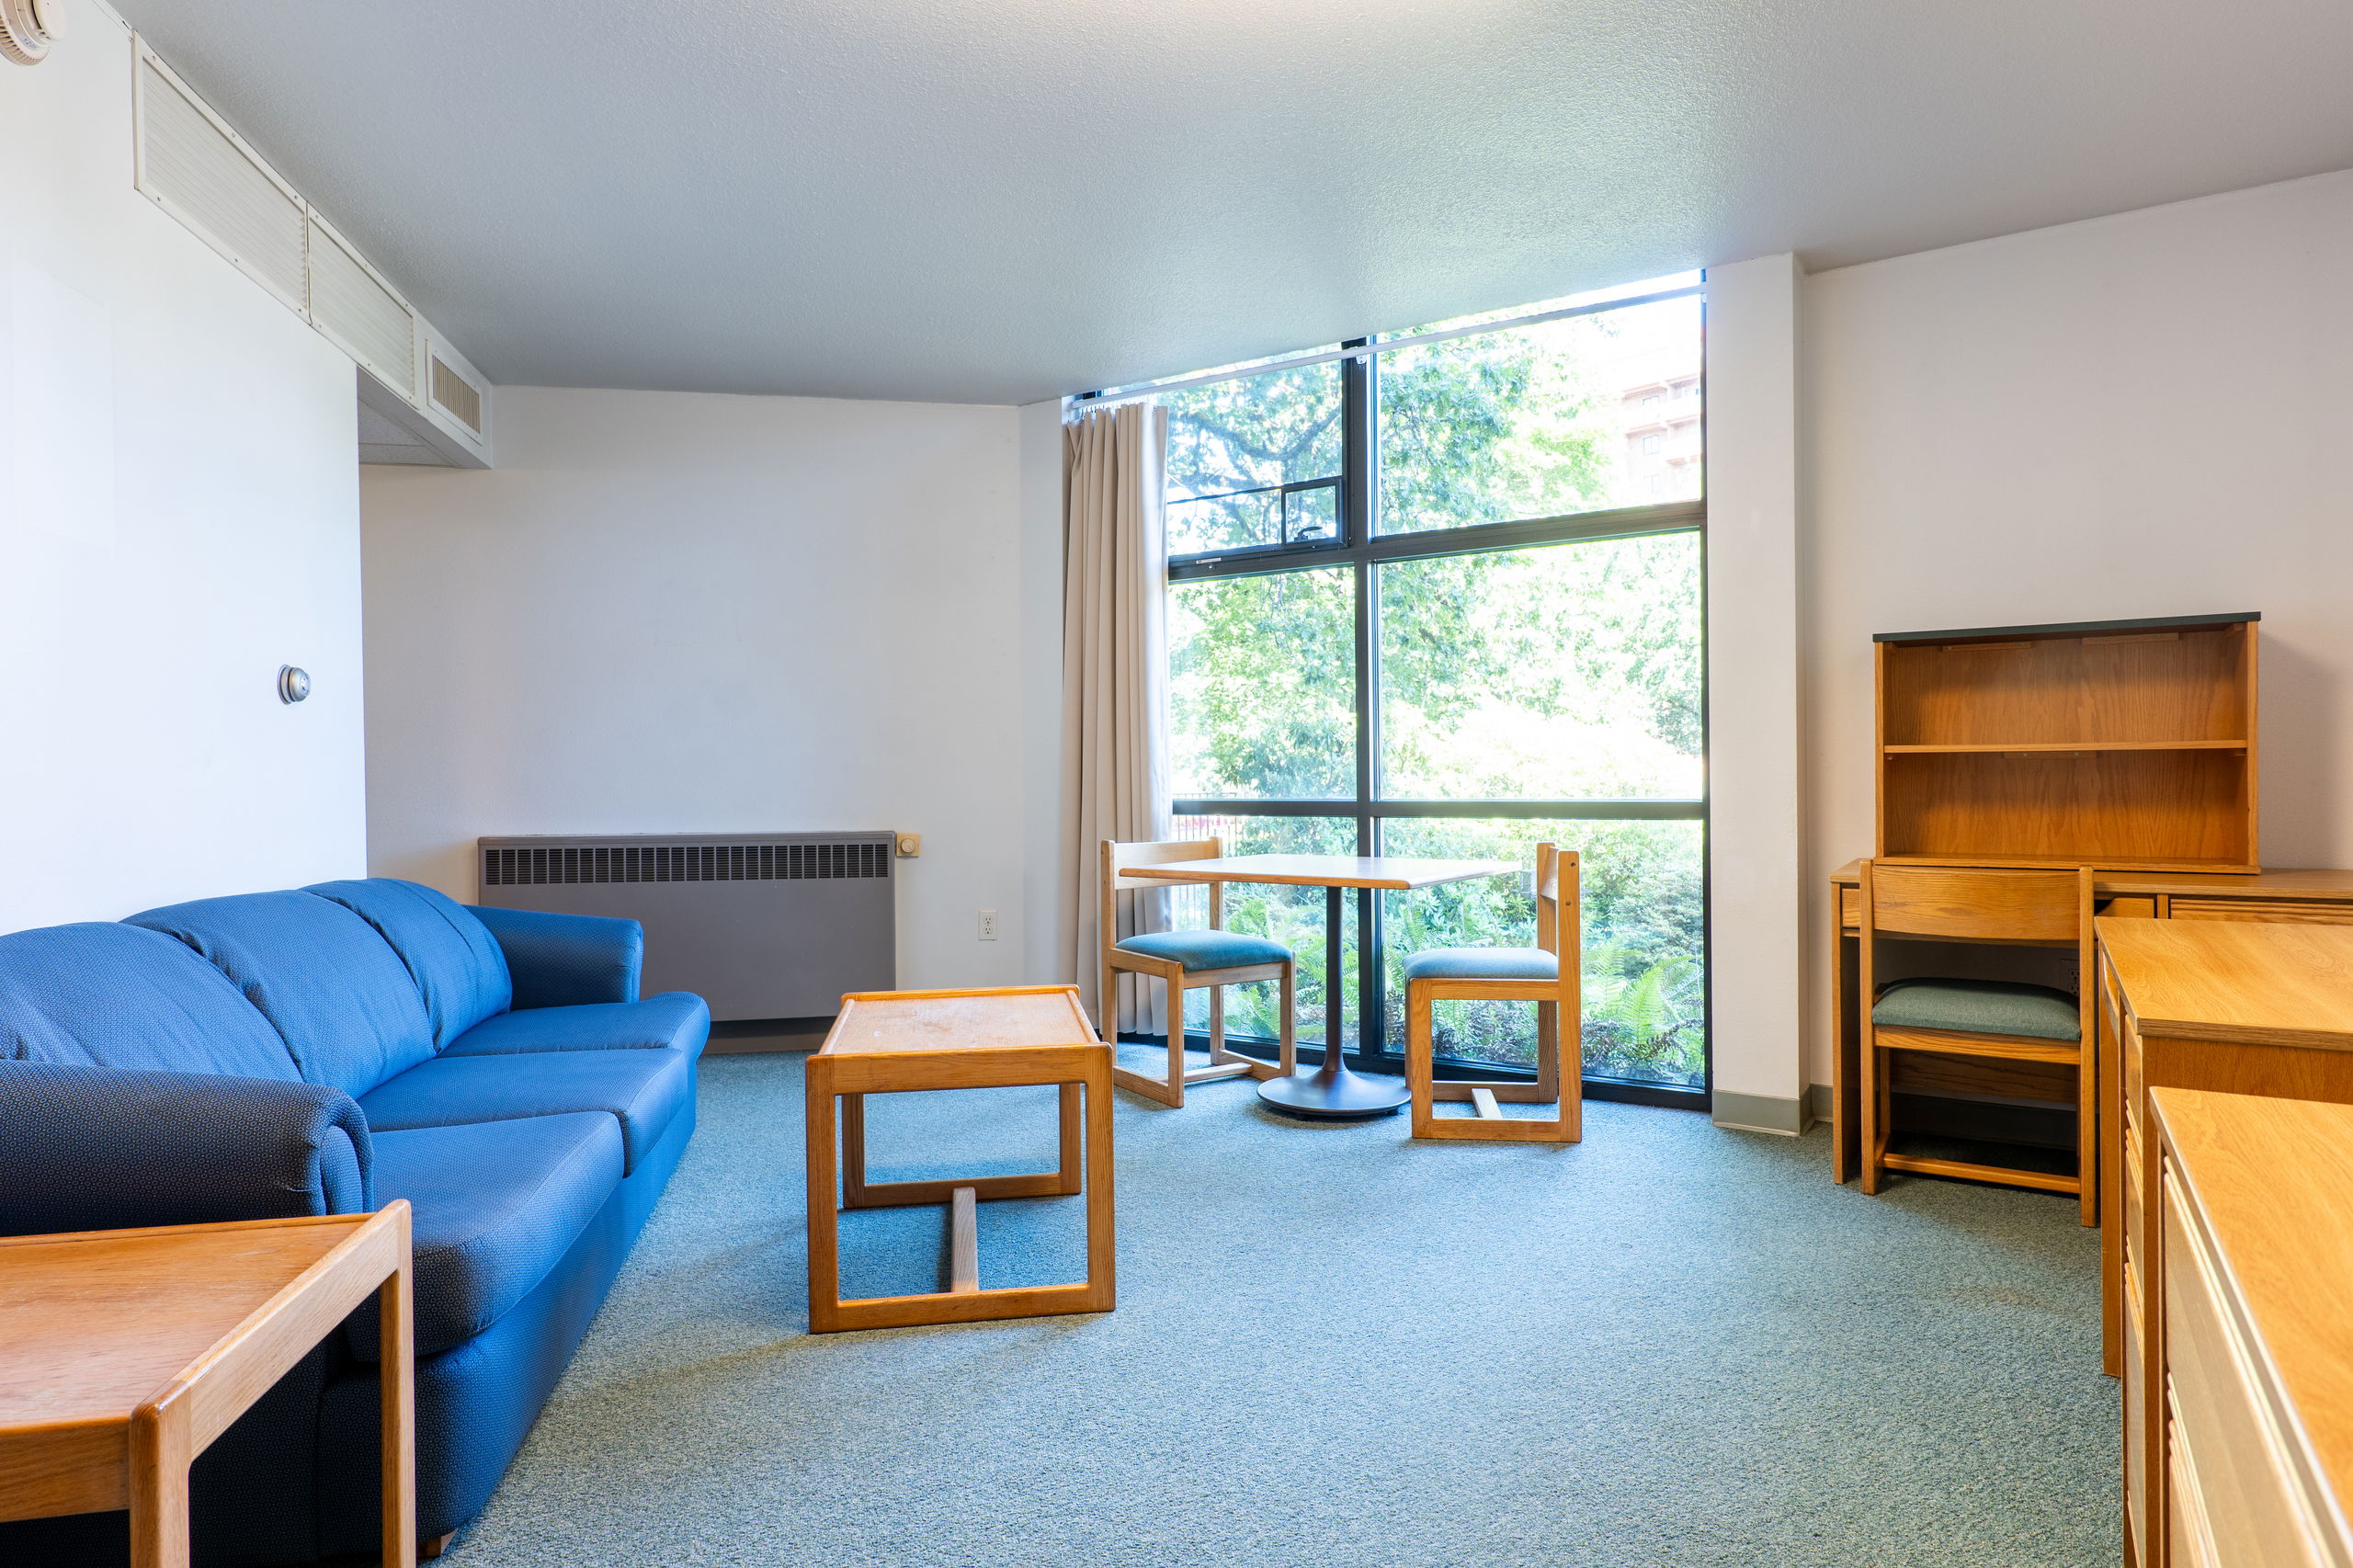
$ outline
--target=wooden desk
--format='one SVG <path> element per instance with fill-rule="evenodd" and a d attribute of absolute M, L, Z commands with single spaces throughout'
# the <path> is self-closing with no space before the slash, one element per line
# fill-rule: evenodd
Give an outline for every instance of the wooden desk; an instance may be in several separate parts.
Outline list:
<path fill-rule="evenodd" d="M 2281 869 L 2251 874 L 2166 873 L 2108 871 L 2096 873 L 2097 912 L 2105 916 L 2230 922 L 2258 921 L 2353 926 L 2353 869 Z M 1859 861 L 1849 861 L 1832 875 L 1833 1096 L 1832 1101 L 1834 1181 L 1844 1184 L 1857 1173 L 1859 1155 L 1859 998 L 1856 995 Z M 1981 1071 L 1975 1082 L 1949 1086 L 2035 1097 L 2056 1097 L 2033 1076 L 1995 1062 Z"/>
<path fill-rule="evenodd" d="M 1111 1311 L 1115 1308 L 1110 1049 L 1097 1039 L 1072 986 L 865 994 L 847 994 L 824 1046 L 807 1061 L 805 1095 L 810 1311 L 812 1333 Z M 1052 1172 L 952 1180 L 870 1183 L 865 1178 L 864 1095 L 873 1093 L 1044 1085 L 1060 1087 L 1060 1168 Z M 950 1288 L 943 1292 L 846 1301 L 839 1297 L 837 1200 L 842 1209 L 948 1204 L 951 1254 Z M 1086 1194 L 1088 1265 L 1086 1280 L 1068 1285 L 983 1290 L 978 1285 L 976 1203 L 981 1200 L 1077 1194 Z M 840 1104 L 838 1199 L 835 1100 Z"/>
<path fill-rule="evenodd" d="M 193 1460 L 372 1293 L 381 1304 L 382 1562 L 413 1568 L 415 1553 L 409 1206 L 397 1199 L 380 1213 L 0 1238 L 0 1521 L 129 1508 L 132 1568 L 188 1568 L 188 1472 Z"/>
<path fill-rule="evenodd" d="M 1260 1083 L 1260 1099 L 1286 1114 L 1313 1119 L 1355 1119 L 1389 1115 L 1407 1103 L 1411 1094 L 1404 1080 L 1373 1079 L 1350 1072 L 1343 1061 L 1342 942 L 1342 890 L 1348 889 L 1407 891 L 1476 878 L 1516 873 L 1518 866 L 1510 862 L 1308 854 L 1272 854 L 1179 861 L 1126 867 L 1124 876 L 1181 881 L 1240 882 L 1324 887 L 1326 891 L 1325 1046 L 1321 1066 Z"/>
<path fill-rule="evenodd" d="M 2343 1305 L 2353 1293 L 2353 1108 L 2163 1087 L 2149 1093 L 2147 1131 L 2154 1200 L 2143 1230 L 2151 1292 L 2131 1301 L 2139 1357 L 2126 1375 L 2127 1562 L 2141 1568 L 2342 1568 L 2353 1560 L 2344 1503 L 2353 1497 L 2353 1332 Z"/>

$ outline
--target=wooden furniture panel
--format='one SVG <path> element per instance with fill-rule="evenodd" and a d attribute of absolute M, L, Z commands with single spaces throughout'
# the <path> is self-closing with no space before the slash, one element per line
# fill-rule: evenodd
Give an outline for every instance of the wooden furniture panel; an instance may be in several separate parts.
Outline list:
<path fill-rule="evenodd" d="M 2244 753 L 2208 750 L 2124 753 L 2076 752 L 1890 756 L 1882 769 L 1881 858 L 1936 858 L 1968 863 L 2090 863 L 2203 869 L 2254 866 L 2254 814 Z"/>
<path fill-rule="evenodd" d="M 2353 1107 L 2154 1086 L 2142 1108 L 2151 1201 L 2128 1245 L 2123 1295 L 2128 1533 L 2137 1568 L 2345 1568 L 2353 1563 L 2353 1535 L 2343 1505 L 2353 1478 L 2353 1344 L 2342 1304 L 2353 1289 Z"/>
<path fill-rule="evenodd" d="M 805 1108 L 811 1333 L 821 1333 L 1111 1311 L 1116 1301 L 1109 1049 L 1097 1039 L 1073 986 L 849 994 L 824 1046 L 807 1062 Z M 867 1180 L 863 1097 L 865 1094 L 1048 1084 L 1060 1085 L 1058 1170 L 1032 1175 L 881 1183 Z M 947 1204 L 951 1265 L 948 1290 L 905 1296 L 844 1300 L 839 1295 L 837 1210 Z M 1065 1285 L 984 1290 L 978 1286 L 977 1201 L 1085 1194 L 1088 1266 L 1085 1281 Z"/>
<path fill-rule="evenodd" d="M 0 1238 L 0 1521 L 129 1508 L 131 1568 L 188 1568 L 188 1474 L 193 1460 L 370 1296 L 380 1303 L 381 1562 L 408 1568 L 415 1562 L 410 1215 L 399 1199 L 380 1213 Z"/>
<path fill-rule="evenodd" d="M 2353 905 L 2307 900 L 2222 898 L 2207 895 L 2175 895 L 2170 901 L 2169 917 L 2177 920 L 2211 920 L 2263 921 L 2338 925 L 2353 925 Z"/>
<path fill-rule="evenodd" d="M 1876 636 L 1877 858 L 1964 864 L 2083 865 L 2211 870 L 2256 869 L 2257 847 L 2256 619 L 2253 614 L 1882 635 Z"/>
<path fill-rule="evenodd" d="M 2222 741 L 2245 741 L 2250 731 L 2248 640 L 2237 625 L 2035 637 L 2013 640 L 1997 631 L 1979 641 L 1887 643 L 1886 673 L 1887 744 Z"/>

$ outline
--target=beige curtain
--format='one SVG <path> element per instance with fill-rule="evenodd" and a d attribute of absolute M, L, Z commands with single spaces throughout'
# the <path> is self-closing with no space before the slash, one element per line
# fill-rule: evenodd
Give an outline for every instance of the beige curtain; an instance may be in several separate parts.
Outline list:
<path fill-rule="evenodd" d="M 1168 837 L 1163 485 L 1168 416 L 1162 407 L 1129 404 L 1084 414 L 1065 425 L 1063 860 L 1069 880 L 1060 899 L 1067 959 L 1106 1038 L 1117 1028 L 1157 1034 L 1165 1028 L 1159 986 L 1123 978 L 1114 1020 L 1098 1006 L 1101 840 L 1144 841 Z M 1165 893 L 1136 894 L 1119 936 L 1165 928 Z"/>

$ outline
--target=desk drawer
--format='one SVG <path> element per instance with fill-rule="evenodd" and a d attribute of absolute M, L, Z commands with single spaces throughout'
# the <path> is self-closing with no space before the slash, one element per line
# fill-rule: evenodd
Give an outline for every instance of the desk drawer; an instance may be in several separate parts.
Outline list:
<path fill-rule="evenodd" d="M 2096 915 L 2115 918 L 2154 918 L 2156 915 L 2156 898 L 2153 895 L 2120 895 L 2097 903 Z"/>
<path fill-rule="evenodd" d="M 2353 925 L 2353 903 L 2302 900 L 2270 900 L 2177 895 L 2171 901 L 2172 918 L 2178 920 L 2225 920 L 2344 925 Z"/>
<path fill-rule="evenodd" d="M 2199 1231 L 2185 1221 L 2182 1195 L 2170 1170 L 2164 1178 L 2164 1202 L 2165 1392 L 2175 1416 L 2171 1433 L 2184 1495 L 2177 1510 L 2212 1547 L 2212 1562 L 2302 1568 L 2324 1562 L 2306 1503 L 2290 1482 L 2290 1463 L 2268 1396 L 2222 1290 L 2220 1270 Z"/>

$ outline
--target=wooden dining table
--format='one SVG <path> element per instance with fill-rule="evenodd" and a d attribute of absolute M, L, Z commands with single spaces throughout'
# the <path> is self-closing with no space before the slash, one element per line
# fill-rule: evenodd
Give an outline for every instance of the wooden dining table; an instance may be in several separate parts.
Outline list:
<path fill-rule="evenodd" d="M 1363 857 L 1313 854 L 1265 854 L 1128 866 L 1122 875 L 1186 883 L 1220 882 L 1323 887 L 1326 892 L 1324 1049 L 1321 1065 L 1261 1082 L 1257 1094 L 1267 1105 L 1289 1115 L 1320 1119 L 1358 1119 L 1392 1114 L 1407 1103 L 1411 1094 L 1404 1078 L 1371 1077 L 1350 1071 L 1344 1062 L 1341 980 L 1343 971 L 1342 892 L 1352 889 L 1408 891 L 1485 877 L 1518 873 L 1515 862 L 1397 857 Z"/>

